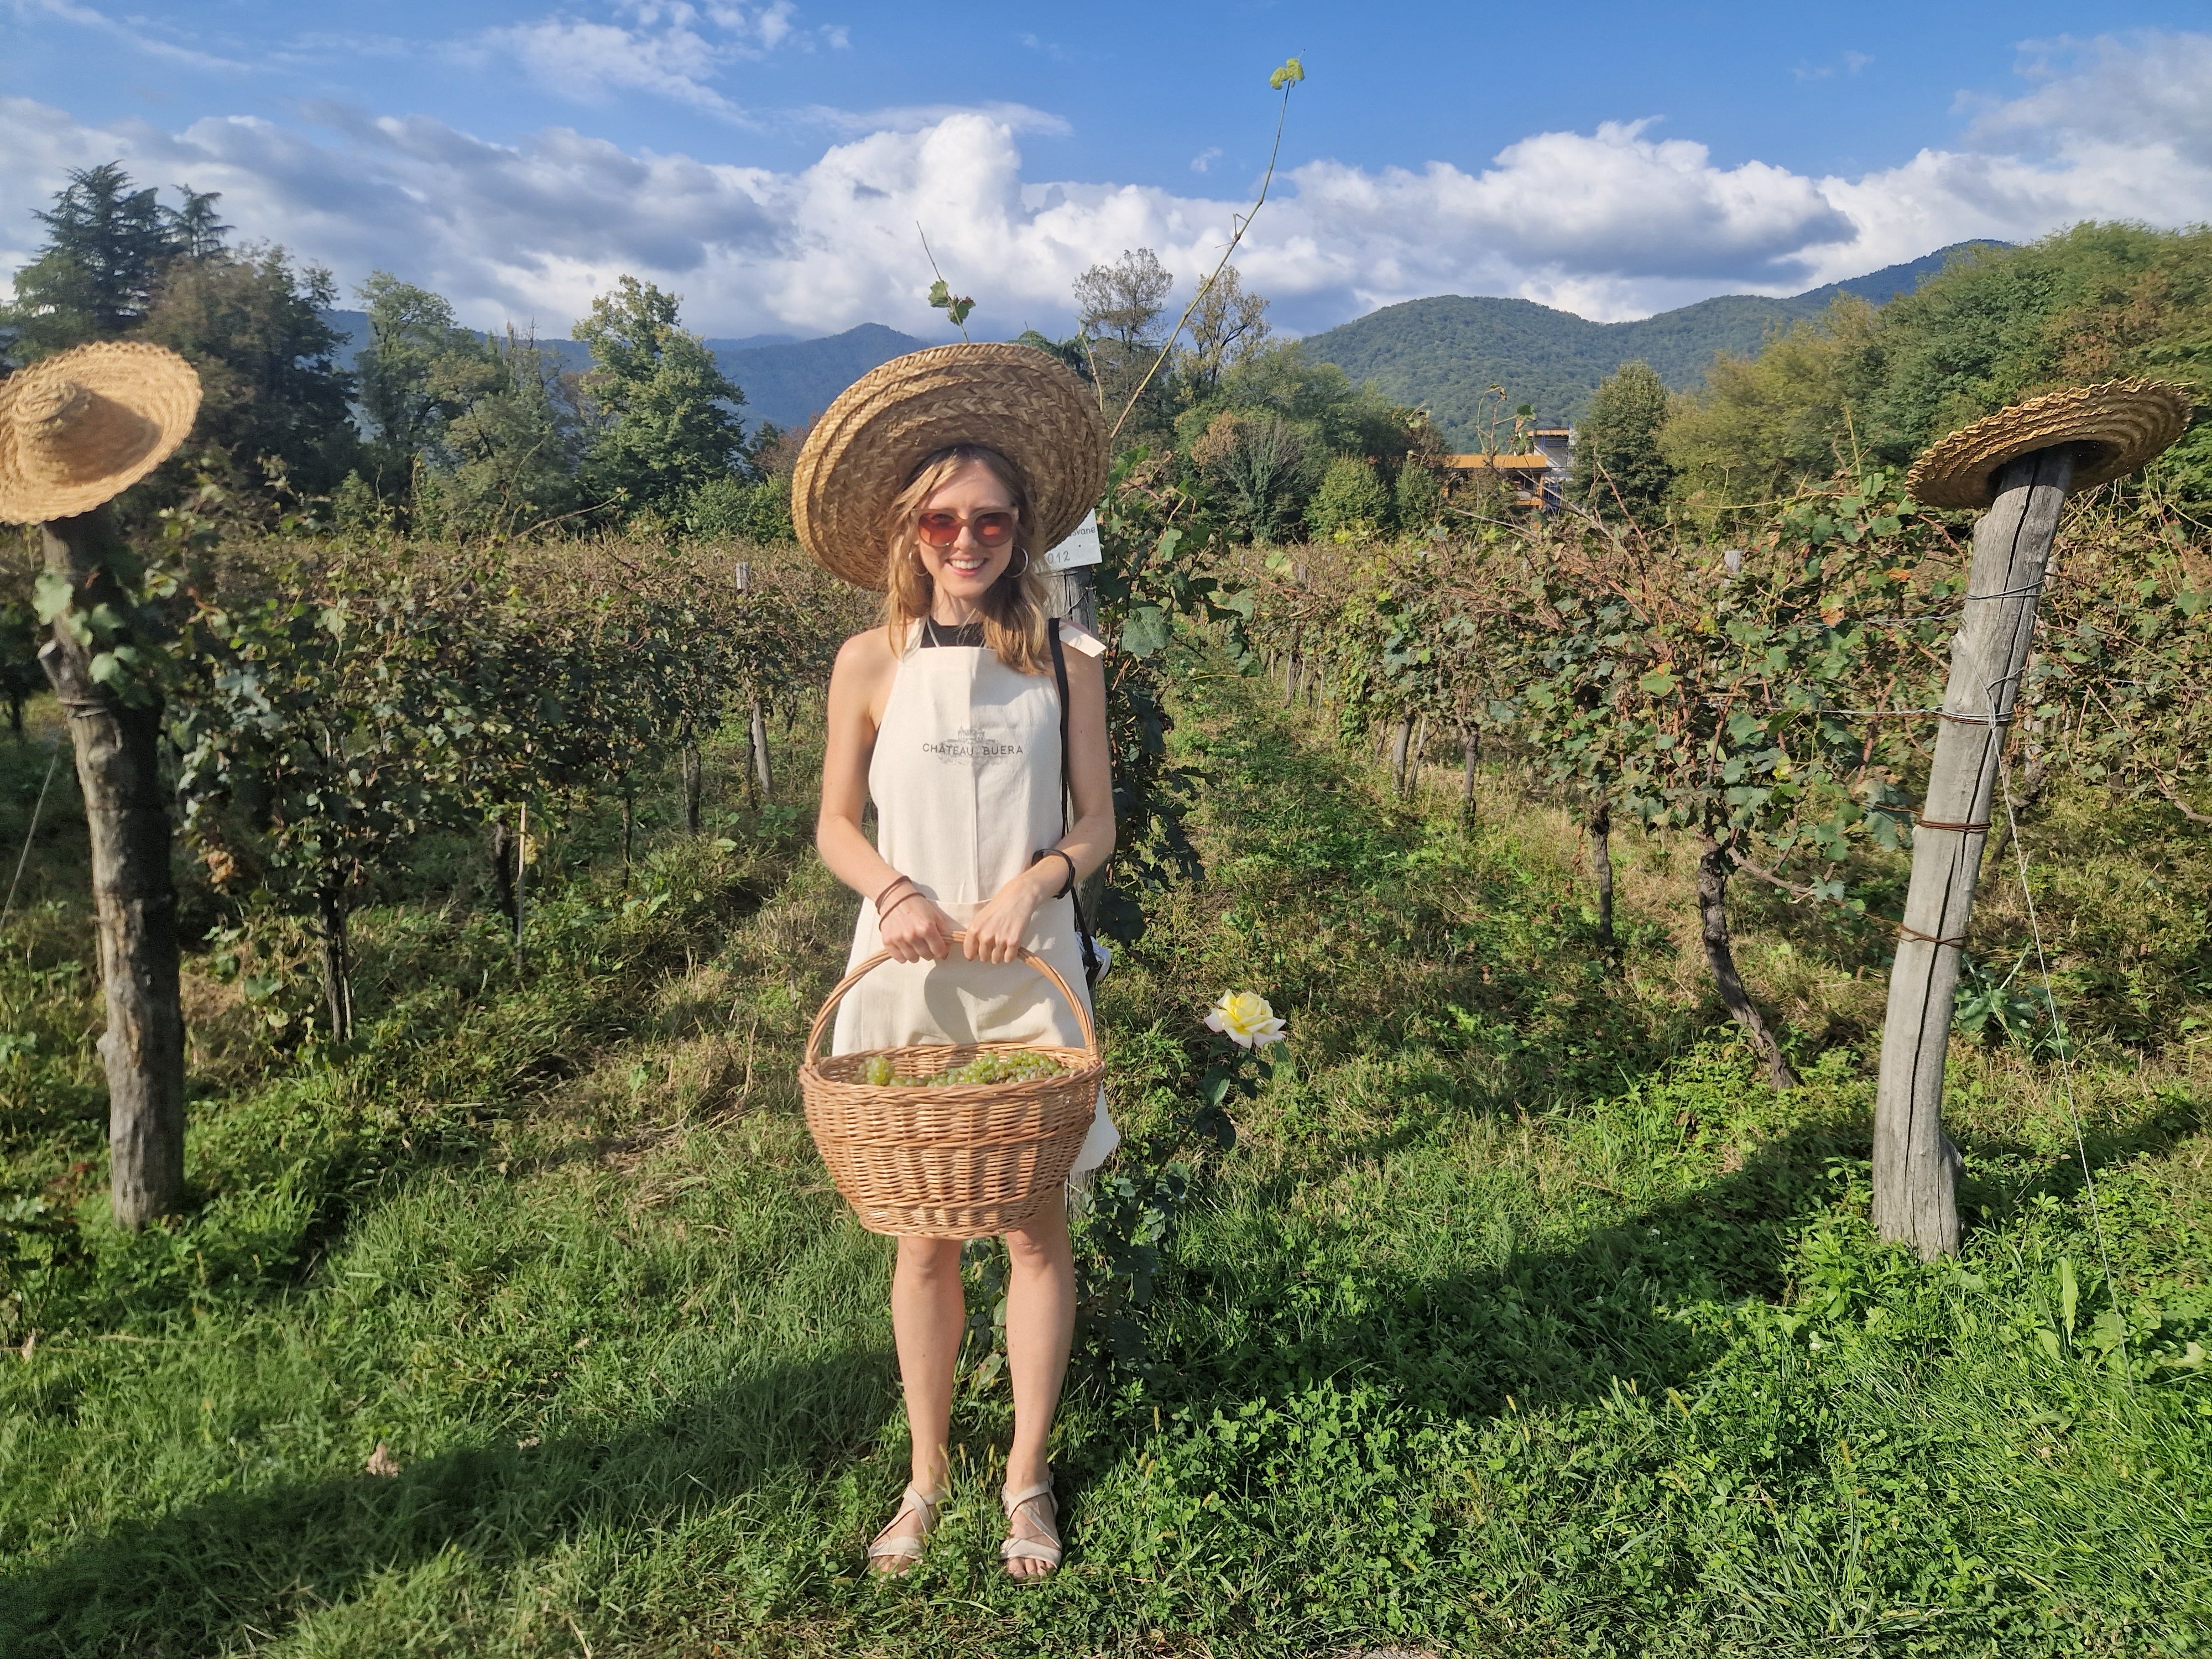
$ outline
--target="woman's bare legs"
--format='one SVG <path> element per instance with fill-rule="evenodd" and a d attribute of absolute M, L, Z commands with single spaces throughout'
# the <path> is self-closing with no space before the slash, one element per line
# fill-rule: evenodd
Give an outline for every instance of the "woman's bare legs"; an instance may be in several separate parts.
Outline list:
<path fill-rule="evenodd" d="M 1006 1338 L 1015 1413 L 1015 1430 L 1007 1464 L 1006 1490 L 1016 1492 L 1048 1479 L 1048 1443 L 1069 1358 L 1074 1322 L 1074 1279 L 1066 1205 L 1055 1200 L 1026 1226 L 1006 1235 L 1011 1265 Z M 1018 1559 L 1008 1562 L 1008 1570 L 1018 1577 L 1036 1576 L 1049 1570 L 1042 1561 Z M 1026 1510 L 1016 1528 L 1027 1528 Z"/>
<path fill-rule="evenodd" d="M 1073 1268 L 1065 1206 L 1055 1201 L 1027 1226 L 1006 1235 L 1011 1265 L 1006 1341 L 1015 1409 L 1015 1432 L 1008 1459 L 1006 1488 L 1015 1492 L 1048 1480 L 1048 1441 L 1067 1367 L 1074 1322 Z M 941 1490 L 947 1481 L 951 1404 L 965 1319 L 958 1240 L 900 1238 L 892 1288 L 893 1324 L 911 1437 L 911 1481 L 926 1492 Z M 896 1522 L 889 1535 L 912 1534 L 921 1523 L 910 1512 Z M 1017 1559 L 1008 1568 L 1020 1577 L 1047 1571 L 1041 1562 Z"/>
<path fill-rule="evenodd" d="M 910 1428 L 912 1483 L 926 1493 L 943 1491 L 949 1477 L 949 1431 L 951 1396 L 966 1315 L 960 1267 L 960 1241 L 949 1239 L 902 1237 L 898 1242 L 891 1298 L 894 1333 Z M 913 1535 L 920 1528 L 920 1519 L 910 1511 L 898 1518 L 885 1536 Z"/>

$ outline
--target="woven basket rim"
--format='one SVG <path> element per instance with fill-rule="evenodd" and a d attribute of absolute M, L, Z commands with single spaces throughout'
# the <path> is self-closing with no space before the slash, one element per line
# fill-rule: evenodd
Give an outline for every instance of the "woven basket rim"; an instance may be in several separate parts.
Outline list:
<path fill-rule="evenodd" d="M 953 1104 L 1015 1098 L 1028 1091 L 1058 1091 L 1103 1073 L 1103 1062 L 1085 1049 L 1024 1044 L 1005 1044 L 1000 1048 L 1083 1058 L 1086 1064 L 1066 1066 L 1055 1075 L 977 1084 L 938 1085 L 875 1084 L 832 1075 L 821 1069 L 823 1062 L 863 1061 L 880 1054 L 933 1052 L 947 1047 L 975 1047 L 979 1045 L 904 1045 L 892 1048 L 855 1051 L 808 1063 L 801 1068 L 801 1077 L 820 1089 L 838 1093 L 864 1093 L 893 1101 Z"/>

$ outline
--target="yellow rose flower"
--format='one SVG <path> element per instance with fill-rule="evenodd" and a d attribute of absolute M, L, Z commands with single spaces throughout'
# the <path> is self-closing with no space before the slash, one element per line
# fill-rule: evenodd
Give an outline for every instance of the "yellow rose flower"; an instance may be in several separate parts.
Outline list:
<path fill-rule="evenodd" d="M 1224 992 L 1206 1017 L 1205 1023 L 1209 1029 L 1228 1036 L 1234 1042 L 1247 1048 L 1261 1048 L 1285 1039 L 1285 1021 L 1275 1015 L 1267 1000 L 1250 992 Z"/>

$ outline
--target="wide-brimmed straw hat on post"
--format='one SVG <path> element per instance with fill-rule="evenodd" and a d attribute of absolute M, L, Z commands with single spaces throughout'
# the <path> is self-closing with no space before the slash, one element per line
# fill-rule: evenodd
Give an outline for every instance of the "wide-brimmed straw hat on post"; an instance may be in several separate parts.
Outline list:
<path fill-rule="evenodd" d="M 1907 488 L 1916 499 L 1931 507 L 1984 509 L 1995 500 L 1996 476 L 2006 463 L 2033 452 L 2069 443 L 2084 446 L 2069 487 L 2076 492 L 2126 475 L 2154 458 L 2181 436 L 2191 416 L 2191 399 L 2185 388 L 2166 381 L 2124 379 L 2054 392 L 2014 405 L 1948 434 L 1924 452 L 1908 473 Z"/>
<path fill-rule="evenodd" d="M 972 343 L 930 348 L 882 364 L 841 394 L 810 431 L 792 476 L 792 515 L 799 544 L 826 569 L 856 586 L 881 590 L 886 580 L 885 515 L 922 460 L 935 451 L 962 444 L 979 445 L 1005 456 L 1021 478 L 1030 507 L 1029 542 L 1038 556 L 1066 538 L 1097 505 L 1107 481 L 1107 435 L 1095 399 L 1066 366 L 1034 348 L 1013 343 Z"/>
<path fill-rule="evenodd" d="M 186 360 L 166 348 L 142 342 L 106 342 L 82 346 L 44 360 L 0 384 L 0 522 L 28 523 L 65 519 L 88 512 L 137 483 L 174 452 L 191 428 L 201 399 L 200 379 Z"/>

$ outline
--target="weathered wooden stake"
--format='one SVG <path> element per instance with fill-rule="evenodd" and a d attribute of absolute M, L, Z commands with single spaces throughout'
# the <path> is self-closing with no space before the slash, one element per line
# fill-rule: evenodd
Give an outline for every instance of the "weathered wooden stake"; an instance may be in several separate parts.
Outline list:
<path fill-rule="evenodd" d="M 2075 468 L 2075 449 L 2063 444 L 2009 461 L 1997 476 L 1996 500 L 1975 527 L 1969 585 L 1952 659 L 1924 806 L 1915 832 L 1911 879 L 1890 985 L 1878 1082 L 1873 1167 L 1873 1222 L 1883 1238 L 1911 1243 L 1927 1260 L 1956 1252 L 1961 1234 L 1956 1193 L 1961 1160 L 1941 1124 L 1943 1083 L 1957 982 L 2008 726 L 2027 659 L 2053 538 Z"/>
<path fill-rule="evenodd" d="M 1463 763 L 1462 817 L 1463 824 L 1472 827 L 1476 818 L 1476 799 L 1475 786 L 1480 749 L 1478 731 L 1470 724 L 1462 726 Z"/>
<path fill-rule="evenodd" d="M 762 801 L 766 802 L 772 799 L 772 784 L 764 713 L 760 701 L 756 697 L 750 704 L 749 733 L 753 775 L 757 782 Z"/>
<path fill-rule="evenodd" d="M 70 633 L 65 617 L 58 619 L 40 657 L 67 717 L 89 833 L 93 891 L 107 1024 L 98 1045 L 109 1088 L 112 1212 L 118 1225 L 134 1229 L 176 1207 L 181 1194 L 185 1131 L 185 1032 L 179 1001 L 180 967 L 167 801 L 159 768 L 160 704 L 128 707 L 92 678 L 92 653 Z M 104 603 L 122 612 L 128 603 L 108 561 L 120 548 L 112 520 L 106 507 L 44 525 L 43 546 L 48 571 L 70 583 L 75 609 L 87 612 Z"/>
<path fill-rule="evenodd" d="M 1046 591 L 1048 614 L 1065 617 L 1095 635 L 1098 628 L 1094 566 L 1076 566 L 1062 571 L 1043 573 L 1042 582 Z"/>
<path fill-rule="evenodd" d="M 490 823 L 489 869 L 495 911 L 503 917 L 511 917 L 514 908 L 515 852 L 517 844 L 514 830 L 503 812 Z"/>
<path fill-rule="evenodd" d="M 702 833 L 703 777 L 700 749 L 687 724 L 680 754 L 680 762 L 686 834 L 696 836 Z"/>
<path fill-rule="evenodd" d="M 515 838 L 513 890 L 514 960 L 519 980 L 522 971 L 526 912 L 526 889 L 528 834 L 528 804 L 524 803 L 518 808 L 518 826 Z"/>

